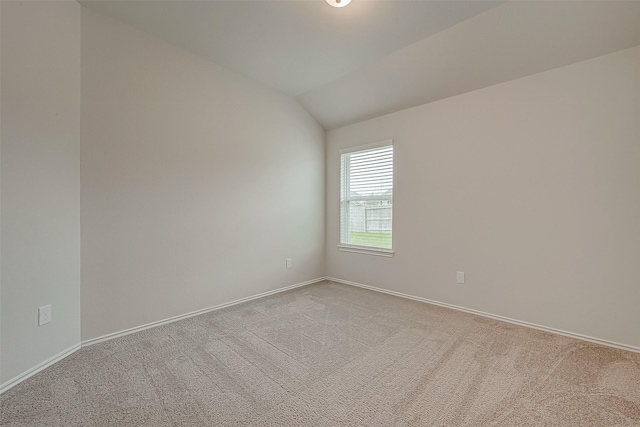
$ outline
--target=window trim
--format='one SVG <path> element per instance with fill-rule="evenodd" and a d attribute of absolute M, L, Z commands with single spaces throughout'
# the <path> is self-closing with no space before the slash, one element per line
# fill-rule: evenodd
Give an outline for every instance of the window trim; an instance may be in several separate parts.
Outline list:
<path fill-rule="evenodd" d="M 342 213 L 341 207 L 342 203 L 341 196 L 339 196 L 339 220 L 338 239 L 339 243 L 337 246 L 340 251 L 379 256 L 386 257 L 393 257 L 395 253 L 392 236 L 392 248 L 386 248 L 367 246 L 355 245 L 347 243 L 343 243 L 341 233 L 342 221 L 341 217 Z M 339 150 L 339 162 L 341 159 L 342 155 L 360 151 L 364 151 L 379 148 L 390 146 L 394 146 L 393 181 L 395 188 L 395 147 L 393 143 L 393 138 L 372 143 L 343 148 Z M 342 170 L 340 170 L 339 185 L 339 195 L 342 195 Z M 393 210 L 393 198 L 395 190 L 390 197 Z M 393 225 L 395 215 L 392 215 L 392 235 L 393 233 Z"/>
<path fill-rule="evenodd" d="M 353 153 L 351 152 L 361 151 L 390 146 L 394 145 L 393 143 L 393 139 L 384 140 L 372 143 L 366 144 L 350 147 L 343 148 L 339 150 L 340 155 L 344 154 Z"/>
<path fill-rule="evenodd" d="M 387 257 L 393 257 L 395 253 L 395 250 L 382 248 L 362 246 L 341 243 L 337 245 L 337 246 L 340 251 L 358 253 L 372 255 Z"/>

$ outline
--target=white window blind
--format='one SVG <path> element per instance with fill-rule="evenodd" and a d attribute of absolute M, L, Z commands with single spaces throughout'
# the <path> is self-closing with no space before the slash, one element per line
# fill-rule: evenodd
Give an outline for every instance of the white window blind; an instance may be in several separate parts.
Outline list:
<path fill-rule="evenodd" d="M 393 147 L 390 140 L 373 145 L 341 153 L 341 205 L 340 228 L 341 244 L 387 249 L 392 249 L 393 170 Z"/>

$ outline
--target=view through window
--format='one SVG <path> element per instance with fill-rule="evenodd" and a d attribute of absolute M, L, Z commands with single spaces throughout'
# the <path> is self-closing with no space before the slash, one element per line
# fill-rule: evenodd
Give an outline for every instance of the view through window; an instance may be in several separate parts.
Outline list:
<path fill-rule="evenodd" d="M 340 224 L 341 244 L 389 249 L 392 248 L 393 166 L 393 146 L 389 140 L 385 142 L 341 152 L 341 213 Z"/>

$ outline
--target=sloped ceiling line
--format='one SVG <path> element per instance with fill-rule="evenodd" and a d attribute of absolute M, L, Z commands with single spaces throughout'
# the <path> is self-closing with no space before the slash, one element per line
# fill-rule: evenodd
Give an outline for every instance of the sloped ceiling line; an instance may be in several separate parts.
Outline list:
<path fill-rule="evenodd" d="M 472 1 L 378 1 L 354 0 L 348 7 L 336 9 L 321 1 L 282 2 L 278 1 L 165 1 L 161 2 L 135 1 L 84 0 L 80 3 L 194 53 L 206 59 L 295 97 L 327 129 L 331 129 L 591 58 L 640 44 L 640 1 L 578 2 L 574 1 L 532 2 Z"/>

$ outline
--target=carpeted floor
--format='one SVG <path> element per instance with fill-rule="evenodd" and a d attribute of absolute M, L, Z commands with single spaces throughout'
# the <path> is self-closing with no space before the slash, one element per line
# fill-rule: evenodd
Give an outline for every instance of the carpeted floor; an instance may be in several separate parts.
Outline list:
<path fill-rule="evenodd" d="M 330 282 L 323 282 L 195 317 L 85 348 L 5 393 L 1 398 L 2 427 L 34 426 L 300 426 L 640 426 L 640 354 L 621 351 L 438 307 Z"/>

